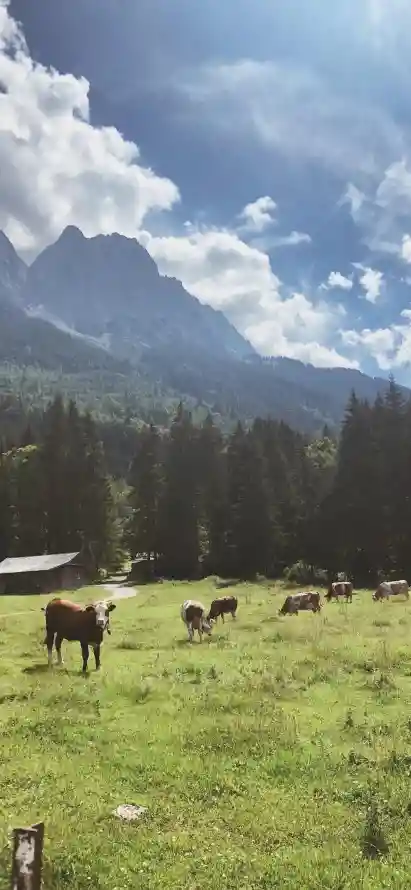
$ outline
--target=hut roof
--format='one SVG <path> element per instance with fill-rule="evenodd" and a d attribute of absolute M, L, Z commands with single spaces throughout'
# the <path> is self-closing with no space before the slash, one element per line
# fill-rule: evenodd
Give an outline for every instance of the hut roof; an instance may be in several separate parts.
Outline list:
<path fill-rule="evenodd" d="M 46 572 L 66 565 L 72 562 L 74 558 L 80 556 L 79 551 L 74 553 L 52 554 L 45 554 L 37 556 L 33 556 L 13 558 L 6 558 L 0 564 L 0 575 L 39 572 Z"/>

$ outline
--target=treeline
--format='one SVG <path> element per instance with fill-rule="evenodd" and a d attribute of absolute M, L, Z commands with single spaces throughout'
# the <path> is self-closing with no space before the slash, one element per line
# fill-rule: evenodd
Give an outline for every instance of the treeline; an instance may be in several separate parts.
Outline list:
<path fill-rule="evenodd" d="M 121 532 L 116 516 L 114 492 L 107 472 L 103 450 L 97 435 L 94 421 L 89 414 L 80 415 L 74 402 L 70 402 L 67 408 L 58 396 L 44 413 L 35 434 L 29 424 L 25 427 L 20 446 L 5 451 L 4 442 L 0 452 L 0 559 L 10 556 L 20 556 L 77 551 L 84 546 L 91 548 L 96 568 L 117 563 Z"/>
<path fill-rule="evenodd" d="M 411 401 L 406 401 L 393 379 L 385 396 L 377 398 L 373 406 L 351 395 L 337 447 L 326 433 L 311 443 L 282 423 L 257 419 L 248 432 L 239 425 L 234 434 L 224 440 L 209 418 L 201 429 L 195 429 L 182 407 L 165 439 L 152 427 L 142 434 L 130 474 L 132 512 L 126 539 L 132 553 L 142 552 L 154 554 L 167 575 L 190 578 L 198 572 L 252 578 L 256 573 L 276 577 L 294 565 L 288 576 L 303 583 L 334 576 L 344 570 L 356 585 L 372 585 L 381 577 L 411 578 Z"/>
<path fill-rule="evenodd" d="M 188 578 L 211 574 L 230 575 L 246 579 L 256 575 L 279 576 L 286 566 L 308 555 L 311 541 L 310 521 L 315 515 L 333 474 L 334 445 L 328 437 L 309 445 L 305 438 L 281 422 L 257 419 L 248 432 L 239 424 L 231 436 L 224 438 L 209 416 L 200 428 L 194 426 L 189 413 L 180 406 L 169 432 L 162 435 L 153 425 L 141 434 L 129 475 L 131 515 L 127 525 L 125 539 L 131 554 L 147 554 L 155 559 L 159 573 L 169 577 Z"/>
<path fill-rule="evenodd" d="M 384 398 L 378 397 L 373 405 L 360 401 L 353 394 L 349 403 L 339 442 L 338 457 L 333 485 L 321 503 L 310 557 L 319 564 L 345 569 L 358 584 L 366 585 L 374 582 L 377 577 L 394 577 L 411 579 L 411 401 L 405 401 L 401 391 L 391 379 L 389 390 Z"/>
<path fill-rule="evenodd" d="M 289 576 L 303 584 L 345 570 L 357 585 L 373 584 L 381 575 L 411 578 L 411 407 L 392 380 L 387 394 L 372 405 L 351 396 L 338 445 L 325 429 L 321 438 L 310 441 L 280 421 L 256 419 L 249 430 L 239 424 L 232 434 L 224 437 L 210 416 L 197 426 L 181 404 L 168 430 L 148 426 L 141 431 L 113 425 L 109 452 L 126 454 L 124 479 L 118 479 L 112 461 L 106 459 L 94 420 L 58 397 L 36 421 L 35 431 L 27 424 L 13 448 L 0 447 L 0 557 L 76 550 L 91 544 L 99 567 L 119 566 L 126 555 L 152 557 L 161 576 L 186 579 L 212 574 L 250 579 L 259 574 L 277 578 L 293 566 Z"/>

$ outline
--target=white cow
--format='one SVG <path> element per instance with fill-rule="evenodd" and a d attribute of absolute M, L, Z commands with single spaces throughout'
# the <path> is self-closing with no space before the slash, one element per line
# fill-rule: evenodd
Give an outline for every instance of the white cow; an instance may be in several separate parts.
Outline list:
<path fill-rule="evenodd" d="M 383 599 L 388 599 L 392 596 L 397 596 L 403 594 L 408 601 L 409 597 L 409 583 L 403 579 L 396 581 L 384 581 L 379 584 L 377 589 L 373 595 L 373 600 L 376 601 Z"/>
<path fill-rule="evenodd" d="M 197 630 L 201 643 L 203 634 L 211 635 L 212 628 L 211 623 L 206 617 L 206 610 L 204 606 L 201 602 L 190 600 L 185 600 L 181 607 L 181 617 L 187 628 L 189 640 L 191 643 L 193 640 L 195 630 Z"/>

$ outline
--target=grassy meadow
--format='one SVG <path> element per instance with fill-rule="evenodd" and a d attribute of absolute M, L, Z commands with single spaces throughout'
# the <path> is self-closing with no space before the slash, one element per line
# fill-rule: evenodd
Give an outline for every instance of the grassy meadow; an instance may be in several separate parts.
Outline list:
<path fill-rule="evenodd" d="M 285 594 L 283 587 L 243 585 L 235 589 L 239 600 L 238 621 L 219 622 L 210 640 L 190 645 L 178 611 L 183 599 L 197 597 L 207 605 L 216 594 L 211 581 L 198 584 L 164 584 L 140 588 L 136 598 L 118 602 L 111 621 L 112 634 L 103 645 L 101 673 L 95 673 L 92 653 L 87 678 L 81 675 L 80 645 L 63 643 L 64 667 L 47 670 L 42 607 L 46 597 L 0 597 L 0 890 L 8 889 L 11 828 L 45 820 L 45 890 L 244 890 L 276 889 L 382 890 L 409 888 L 411 876 L 411 601 L 372 603 L 370 591 L 357 594 L 352 605 L 326 602 L 320 615 L 277 616 Z M 111 813 L 121 802 L 147 805 L 148 813 L 140 823 L 122 824 Z M 89 588 L 75 598 L 86 601 L 99 595 Z"/>

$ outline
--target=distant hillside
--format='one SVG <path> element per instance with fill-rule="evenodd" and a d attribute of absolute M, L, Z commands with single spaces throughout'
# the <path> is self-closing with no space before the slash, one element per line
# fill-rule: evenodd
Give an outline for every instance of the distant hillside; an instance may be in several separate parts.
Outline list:
<path fill-rule="evenodd" d="M 153 413 L 164 420 L 181 397 L 202 416 L 210 408 L 225 428 L 239 418 L 248 421 L 257 415 L 283 419 L 297 429 L 311 433 L 321 430 L 324 424 L 339 426 L 351 389 L 372 402 L 379 391 L 385 391 L 388 382 L 346 369 L 321 369 L 285 358 L 261 358 L 221 313 L 203 305 L 185 290 L 181 282 L 160 275 L 152 257 L 134 240 L 115 235 L 86 239 L 79 230 L 69 226 L 55 244 L 47 248 L 28 269 L 5 236 L 0 233 L 0 392 L 29 387 L 29 395 L 40 400 L 57 389 L 80 399 L 80 404 L 91 406 L 106 418 L 128 416 L 149 420 Z M 22 384 L 17 371 L 18 367 L 28 369 Z"/>

